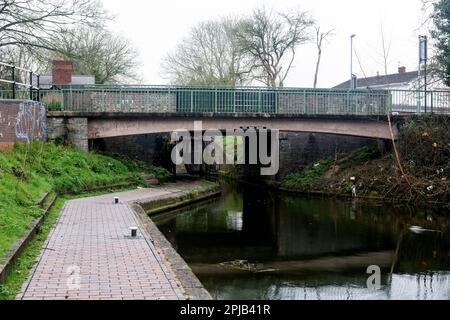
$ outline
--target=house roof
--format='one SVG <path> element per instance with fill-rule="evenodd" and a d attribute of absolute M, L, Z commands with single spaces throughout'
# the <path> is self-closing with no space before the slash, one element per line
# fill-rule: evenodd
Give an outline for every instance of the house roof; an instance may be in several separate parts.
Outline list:
<path fill-rule="evenodd" d="M 380 86 L 384 86 L 388 83 L 391 85 L 396 84 L 400 84 L 409 83 L 418 78 L 418 71 L 410 71 L 412 72 L 398 73 L 392 74 L 385 76 L 380 75 L 372 77 L 358 79 L 357 87 L 360 88 L 375 87 Z M 350 80 L 342 83 L 332 88 L 334 89 L 348 89 L 350 86 Z"/>
<path fill-rule="evenodd" d="M 95 83 L 95 76 L 87 75 L 72 75 L 72 80 L 70 84 L 73 85 L 94 85 Z M 41 88 L 50 88 L 53 84 L 53 79 L 52 75 L 41 75 L 39 81 L 40 79 L 40 84 Z M 33 79 L 34 83 L 38 81 Z"/>

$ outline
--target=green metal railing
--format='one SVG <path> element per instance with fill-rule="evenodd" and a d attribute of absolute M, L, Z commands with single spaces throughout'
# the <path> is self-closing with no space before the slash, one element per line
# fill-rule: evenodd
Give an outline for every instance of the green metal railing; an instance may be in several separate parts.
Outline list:
<path fill-rule="evenodd" d="M 255 113 L 313 115 L 384 115 L 388 112 L 407 113 L 423 113 L 427 112 L 442 113 L 450 113 L 450 91 L 385 90 L 356 90 L 352 91 L 344 90 L 321 89 L 280 88 L 274 89 L 254 87 L 152 86 L 96 85 L 94 86 L 68 86 L 58 90 L 39 90 L 37 99 L 46 104 L 49 110 L 84 112 L 111 112 L 144 113 L 156 112 L 171 113 Z M 10 94 L 4 91 L 0 91 L 0 98 L 7 98 Z M 24 98 L 30 93 L 23 91 Z"/>
<path fill-rule="evenodd" d="M 56 91 L 41 91 L 41 101 L 50 105 L 52 110 L 88 112 L 129 112 L 210 113 L 253 113 L 286 114 L 366 114 L 372 115 L 385 114 L 389 108 L 389 91 L 353 91 L 322 89 L 298 89 L 294 88 L 272 89 L 256 87 L 233 88 L 225 87 L 210 87 L 140 86 L 136 87 L 118 86 L 94 86 L 92 87 L 69 87 Z"/>
<path fill-rule="evenodd" d="M 401 113 L 401 112 L 414 113 L 435 113 L 450 114 L 450 91 L 446 91 L 442 90 L 438 91 L 408 90 L 391 90 L 390 93 L 392 97 L 392 107 L 393 111 Z"/>

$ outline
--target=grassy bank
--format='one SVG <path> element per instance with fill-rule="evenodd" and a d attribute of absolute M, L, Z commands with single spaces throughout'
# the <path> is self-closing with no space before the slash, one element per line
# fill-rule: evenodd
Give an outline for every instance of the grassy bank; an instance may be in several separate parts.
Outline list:
<path fill-rule="evenodd" d="M 147 185 L 140 172 L 151 172 L 162 177 L 168 174 L 164 169 L 146 167 L 142 164 L 137 164 L 127 160 L 117 159 L 104 155 L 84 152 L 71 147 L 35 143 L 31 145 L 25 145 L 19 144 L 12 150 L 0 152 L 0 259 L 17 239 L 23 235 L 29 228 L 33 220 L 41 216 L 43 212 L 37 203 L 41 196 L 46 192 L 54 191 L 58 193 L 78 193 L 84 191 L 122 183 L 126 180 L 128 185 Z"/>
<path fill-rule="evenodd" d="M 40 229 L 40 233 L 32 240 L 28 244 L 15 263 L 4 284 L 0 286 L 0 300 L 13 300 L 20 291 L 22 285 L 26 280 L 30 271 L 41 251 L 45 241 L 57 219 L 60 211 L 64 203 L 64 199 L 58 198 L 51 209 Z"/>
<path fill-rule="evenodd" d="M 281 185 L 285 189 L 303 192 L 319 192 L 338 195 L 351 196 L 353 183 L 355 184 L 358 196 L 405 201 L 424 201 L 450 203 L 450 130 L 450 118 L 446 116 L 423 116 L 421 117 L 412 117 L 400 126 L 400 136 L 396 144 L 398 151 L 398 158 L 394 150 L 382 155 L 375 146 L 368 146 L 349 154 L 342 154 L 332 158 L 323 160 L 294 172 L 285 178 Z M 357 179 L 352 183 L 351 177 Z"/>

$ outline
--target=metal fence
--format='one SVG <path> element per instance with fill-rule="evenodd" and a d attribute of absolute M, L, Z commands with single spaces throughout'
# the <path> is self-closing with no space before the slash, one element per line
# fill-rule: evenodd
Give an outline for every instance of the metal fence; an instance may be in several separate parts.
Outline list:
<path fill-rule="evenodd" d="M 241 88 L 207 87 L 165 87 L 161 86 L 153 87 L 123 87 L 97 86 L 86 88 L 69 87 L 59 90 L 41 91 L 41 101 L 47 104 L 51 110 L 90 112 L 165 112 L 174 113 L 178 112 L 189 113 L 258 113 L 281 114 L 384 114 L 389 110 L 389 91 L 346 91 L 323 89 L 319 90 L 309 89 L 272 89 L 252 87 Z"/>
<path fill-rule="evenodd" d="M 0 62 L 0 89 L 0 98 L 7 99 L 27 99 L 34 100 L 39 99 L 40 83 L 39 85 L 40 75 L 29 70 L 6 63 Z"/>
<path fill-rule="evenodd" d="M 404 112 L 409 113 L 429 113 L 450 114 L 450 91 L 434 91 L 412 90 L 394 90 L 390 91 L 392 102 L 392 111 L 402 113 Z"/>
<path fill-rule="evenodd" d="M 257 87 L 210 87 L 176 86 L 124 86 L 97 85 L 93 86 L 65 86 L 60 89 L 35 91 L 21 90 L 16 90 L 14 94 L 9 90 L 0 91 L 0 98 L 13 98 L 15 93 L 16 98 L 29 98 L 43 102 L 49 110 L 83 112 L 111 112 L 144 113 L 154 112 L 171 113 L 254 113 L 309 115 L 384 115 L 389 112 L 402 114 L 421 113 L 435 113 L 450 114 L 450 91 L 387 90 L 350 90 L 282 88 L 273 89 Z"/>

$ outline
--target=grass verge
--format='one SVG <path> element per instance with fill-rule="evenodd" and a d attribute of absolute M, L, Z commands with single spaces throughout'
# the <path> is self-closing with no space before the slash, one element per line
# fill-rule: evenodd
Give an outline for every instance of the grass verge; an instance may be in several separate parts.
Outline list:
<path fill-rule="evenodd" d="M 81 151 L 75 148 L 47 143 L 35 143 L 30 145 L 18 144 L 11 150 L 0 152 L 0 263 L 7 252 L 16 241 L 26 233 L 35 219 L 42 217 L 44 211 L 37 203 L 45 192 L 55 192 L 59 194 L 78 194 L 86 190 L 95 190 L 114 185 L 135 186 L 148 186 L 141 173 L 153 171 L 158 178 L 166 176 L 168 172 L 161 168 L 146 166 L 142 163 L 135 165 L 129 160 L 117 159 L 109 156 Z"/>
<path fill-rule="evenodd" d="M 61 209 L 65 201 L 64 199 L 60 198 L 56 200 L 54 205 L 50 210 L 48 215 L 40 229 L 40 233 L 32 239 L 17 260 L 9 274 L 4 284 L 0 286 L 0 300 L 10 300 L 15 299 L 16 295 L 20 292 L 22 284 L 25 282 L 34 264 L 42 249 L 43 245 L 47 238 L 51 230 L 58 218 Z"/>
<path fill-rule="evenodd" d="M 106 186 L 121 184 L 126 180 L 128 185 L 133 184 L 143 186 L 148 186 L 141 172 L 154 172 L 157 177 L 164 177 L 169 174 L 165 169 L 146 166 L 142 163 L 134 164 L 130 160 L 116 159 L 109 156 L 81 151 L 75 148 L 47 143 L 43 144 L 35 143 L 30 145 L 17 144 L 14 149 L 0 152 L 0 260 L 13 243 L 27 231 L 34 220 L 42 216 L 43 211 L 37 203 L 39 199 L 44 193 L 53 191 L 59 194 L 73 193 L 77 194 L 86 190 L 101 189 Z"/>

